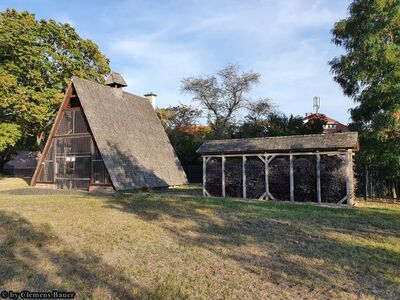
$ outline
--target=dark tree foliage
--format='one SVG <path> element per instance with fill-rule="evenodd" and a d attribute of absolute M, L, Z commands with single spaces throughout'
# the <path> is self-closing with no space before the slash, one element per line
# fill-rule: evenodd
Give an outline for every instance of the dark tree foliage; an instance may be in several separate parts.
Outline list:
<path fill-rule="evenodd" d="M 295 116 L 291 115 L 289 117 L 281 113 L 274 113 L 269 116 L 268 121 L 268 135 L 271 136 L 292 135 L 296 135 L 303 134 L 303 127 L 304 125 L 303 118 L 299 116 Z"/>
<path fill-rule="evenodd" d="M 175 129 L 181 127 L 193 126 L 197 124 L 199 118 L 201 117 L 202 111 L 198 109 L 194 108 L 189 105 L 181 104 L 177 106 L 171 106 L 167 108 L 163 108 L 157 109 L 157 113 L 165 129 Z"/>
<path fill-rule="evenodd" d="M 199 164 L 201 163 L 197 154 L 195 153 L 199 146 L 207 139 L 212 137 L 211 129 L 207 126 L 202 126 L 196 125 L 202 112 L 199 110 L 188 105 L 179 104 L 181 105 L 157 110 L 157 113 L 164 127 L 172 145 L 181 163 L 185 165 L 192 164 Z"/>
<path fill-rule="evenodd" d="M 104 82 L 104 75 L 109 73 L 109 61 L 100 51 L 97 45 L 89 40 L 81 38 L 69 24 L 64 24 L 51 20 L 37 20 L 33 14 L 10 9 L 0 13 L 0 122 L 2 128 L 7 127 L 7 136 L 0 135 L 0 144 L 6 153 L 18 143 L 26 148 L 41 149 L 47 132 L 51 126 L 69 80 L 74 75 L 100 82 Z"/>
<path fill-rule="evenodd" d="M 317 114 L 319 115 L 314 114 L 311 118 L 309 118 L 307 122 L 303 124 L 303 126 L 302 130 L 303 134 L 318 134 L 323 132 L 323 126 L 327 124 L 327 120 L 326 116 L 322 114 Z"/>
<path fill-rule="evenodd" d="M 340 85 L 346 95 L 352 98 L 357 105 L 351 112 L 354 123 L 352 127 L 360 132 L 361 150 L 357 158 L 360 163 L 384 168 L 392 179 L 399 178 L 400 174 L 400 41 L 400 2 L 396 0 L 354 0 L 349 8 L 349 17 L 336 23 L 332 31 L 334 43 L 345 50 L 344 54 L 333 59 L 330 63 L 334 78 Z M 394 197 L 396 194 L 394 184 L 392 189 Z"/>
<path fill-rule="evenodd" d="M 305 122 L 302 116 L 292 116 L 294 115 L 287 116 L 284 114 L 270 109 L 265 115 L 255 117 L 253 116 L 246 116 L 245 120 L 235 128 L 235 132 L 234 136 L 237 138 L 247 138 L 273 136 L 280 136 L 310 134 L 318 134 L 323 132 L 323 127 L 326 123 L 326 118 L 323 116 L 315 116 L 306 122 Z"/>

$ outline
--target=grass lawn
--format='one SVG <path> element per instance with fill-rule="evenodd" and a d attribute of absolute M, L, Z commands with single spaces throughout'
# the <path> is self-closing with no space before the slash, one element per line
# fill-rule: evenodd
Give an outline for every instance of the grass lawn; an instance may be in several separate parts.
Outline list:
<path fill-rule="evenodd" d="M 78 299 L 181 298 L 214 298 L 343 299 L 400 299 L 400 205 L 359 202 L 357 208 L 331 208 L 283 203 L 260 203 L 197 197 L 174 192 L 162 193 L 117 193 L 113 195 L 96 195 L 79 192 L 52 191 L 30 188 L 23 179 L 0 178 L 0 289 L 40 291 L 58 289 L 77 292 Z"/>

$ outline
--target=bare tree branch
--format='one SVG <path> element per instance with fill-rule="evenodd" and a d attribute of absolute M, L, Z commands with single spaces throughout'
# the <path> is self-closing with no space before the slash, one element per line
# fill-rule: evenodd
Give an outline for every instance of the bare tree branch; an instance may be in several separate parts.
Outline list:
<path fill-rule="evenodd" d="M 183 93 L 193 95 L 193 100 L 197 101 L 211 113 L 211 122 L 216 132 L 218 138 L 226 137 L 228 125 L 233 122 L 236 112 L 240 109 L 246 107 L 246 103 L 250 100 L 248 94 L 253 86 L 259 83 L 260 74 L 252 71 L 244 72 L 236 65 L 230 64 L 216 73 L 221 82 L 219 82 L 215 76 L 199 77 L 190 77 L 183 79 L 181 88 Z"/>

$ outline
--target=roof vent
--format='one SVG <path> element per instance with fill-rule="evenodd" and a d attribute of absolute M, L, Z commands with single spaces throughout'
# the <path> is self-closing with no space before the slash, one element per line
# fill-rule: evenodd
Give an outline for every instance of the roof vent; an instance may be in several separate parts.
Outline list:
<path fill-rule="evenodd" d="M 127 85 L 127 84 L 121 74 L 120 74 L 116 72 L 112 72 L 108 78 L 106 80 L 105 85 L 116 88 L 120 88 L 128 86 Z"/>

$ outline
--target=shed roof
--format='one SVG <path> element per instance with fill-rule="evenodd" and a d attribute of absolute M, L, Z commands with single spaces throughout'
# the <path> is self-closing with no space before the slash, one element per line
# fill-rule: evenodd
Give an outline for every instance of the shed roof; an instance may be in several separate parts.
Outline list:
<path fill-rule="evenodd" d="M 148 99 L 84 79 L 73 77 L 72 82 L 79 98 L 90 128 L 115 188 L 121 190 L 149 187 L 157 187 L 186 184 L 187 180 L 185 174 L 165 132 L 163 127 Z"/>
<path fill-rule="evenodd" d="M 304 151 L 321 150 L 355 149 L 356 151 L 358 148 L 358 136 L 357 132 L 346 132 L 342 133 L 320 134 L 303 135 L 270 137 L 258 138 L 240 139 L 218 140 L 212 140 L 204 142 L 197 151 L 198 154 L 224 154 L 247 153 L 280 152 L 288 152 L 293 151 L 300 152 Z"/>

